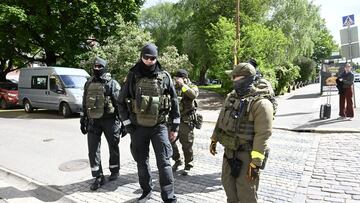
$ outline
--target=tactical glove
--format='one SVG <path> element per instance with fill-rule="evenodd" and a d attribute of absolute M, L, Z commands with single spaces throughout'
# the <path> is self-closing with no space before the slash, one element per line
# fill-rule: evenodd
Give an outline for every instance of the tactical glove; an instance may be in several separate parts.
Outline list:
<path fill-rule="evenodd" d="M 248 180 L 253 181 L 257 179 L 259 175 L 259 167 L 255 165 L 255 164 L 251 162 L 249 165 L 248 172 L 247 171 L 247 176 Z"/>
<path fill-rule="evenodd" d="M 135 130 L 135 129 L 134 125 L 130 124 L 125 126 L 125 131 L 130 134 L 133 134 Z"/>
<path fill-rule="evenodd" d="M 212 140 L 209 148 L 211 154 L 213 155 L 217 154 L 216 147 L 217 141 Z"/>
<path fill-rule="evenodd" d="M 84 116 L 83 115 L 80 119 L 80 123 L 81 125 L 80 127 L 81 131 L 84 135 L 88 133 L 88 118 Z"/>

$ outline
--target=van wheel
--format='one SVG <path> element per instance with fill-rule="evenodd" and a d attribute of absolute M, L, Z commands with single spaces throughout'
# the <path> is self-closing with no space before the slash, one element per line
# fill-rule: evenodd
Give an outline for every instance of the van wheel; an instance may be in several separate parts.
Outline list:
<path fill-rule="evenodd" d="M 60 107 L 60 111 L 61 115 L 65 118 L 69 117 L 72 113 L 70 108 L 68 104 L 64 102 L 62 103 L 61 103 Z"/>
<path fill-rule="evenodd" d="M 33 108 L 29 100 L 25 100 L 24 103 L 24 109 L 26 113 L 30 113 L 33 112 L 34 109 Z"/>
<path fill-rule="evenodd" d="M 6 101 L 4 100 L 6 99 L 1 99 L 0 102 L 0 107 L 3 109 L 7 109 L 8 106 Z"/>

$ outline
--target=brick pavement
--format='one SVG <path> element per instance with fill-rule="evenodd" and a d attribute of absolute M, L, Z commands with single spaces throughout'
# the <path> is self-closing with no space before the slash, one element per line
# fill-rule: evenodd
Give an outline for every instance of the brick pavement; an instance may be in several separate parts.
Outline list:
<path fill-rule="evenodd" d="M 360 166 L 358 166 L 360 154 L 359 145 L 360 135 L 352 134 L 326 134 L 303 133 L 275 130 L 270 140 L 271 152 L 268 164 L 262 174 L 259 192 L 259 202 L 344 202 L 348 203 L 360 201 Z M 226 202 L 226 197 L 220 181 L 223 148 L 218 145 L 218 154 L 214 157 L 208 153 L 209 138 L 213 128 L 214 123 L 204 123 L 202 131 L 195 130 L 196 137 L 194 147 L 195 166 L 189 176 L 182 176 L 179 170 L 175 175 L 176 181 L 175 185 L 176 193 L 179 202 Z M 135 162 L 131 161 L 121 164 L 121 176 L 115 182 L 109 182 L 96 192 L 90 192 L 89 187 L 92 181 L 88 180 L 69 185 L 59 186 L 54 186 L 66 194 L 70 198 L 78 202 L 136 202 L 136 198 L 140 196 L 141 190 L 138 184 L 137 173 Z M 161 202 L 157 171 L 154 156 L 151 151 L 150 161 L 155 188 L 155 192 L 150 202 Z"/>

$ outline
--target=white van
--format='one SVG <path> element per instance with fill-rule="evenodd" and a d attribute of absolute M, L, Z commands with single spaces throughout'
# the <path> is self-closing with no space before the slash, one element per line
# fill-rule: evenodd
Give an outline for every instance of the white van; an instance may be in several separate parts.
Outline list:
<path fill-rule="evenodd" d="M 82 99 L 85 83 L 90 76 L 86 71 L 82 69 L 63 67 L 45 67 L 21 68 L 20 73 L 18 86 L 19 96 L 19 103 L 23 105 L 26 112 L 29 113 L 38 108 L 53 110 L 58 110 L 65 117 L 69 117 L 72 113 L 81 112 L 82 110 Z"/>

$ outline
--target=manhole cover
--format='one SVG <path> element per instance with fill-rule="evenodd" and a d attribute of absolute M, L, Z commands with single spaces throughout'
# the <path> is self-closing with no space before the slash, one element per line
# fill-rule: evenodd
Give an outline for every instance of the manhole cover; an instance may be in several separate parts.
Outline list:
<path fill-rule="evenodd" d="M 81 170 L 89 166 L 89 163 L 87 159 L 82 159 L 78 160 L 74 160 L 70 161 L 64 163 L 59 166 L 59 170 L 67 172 L 76 171 Z"/>

